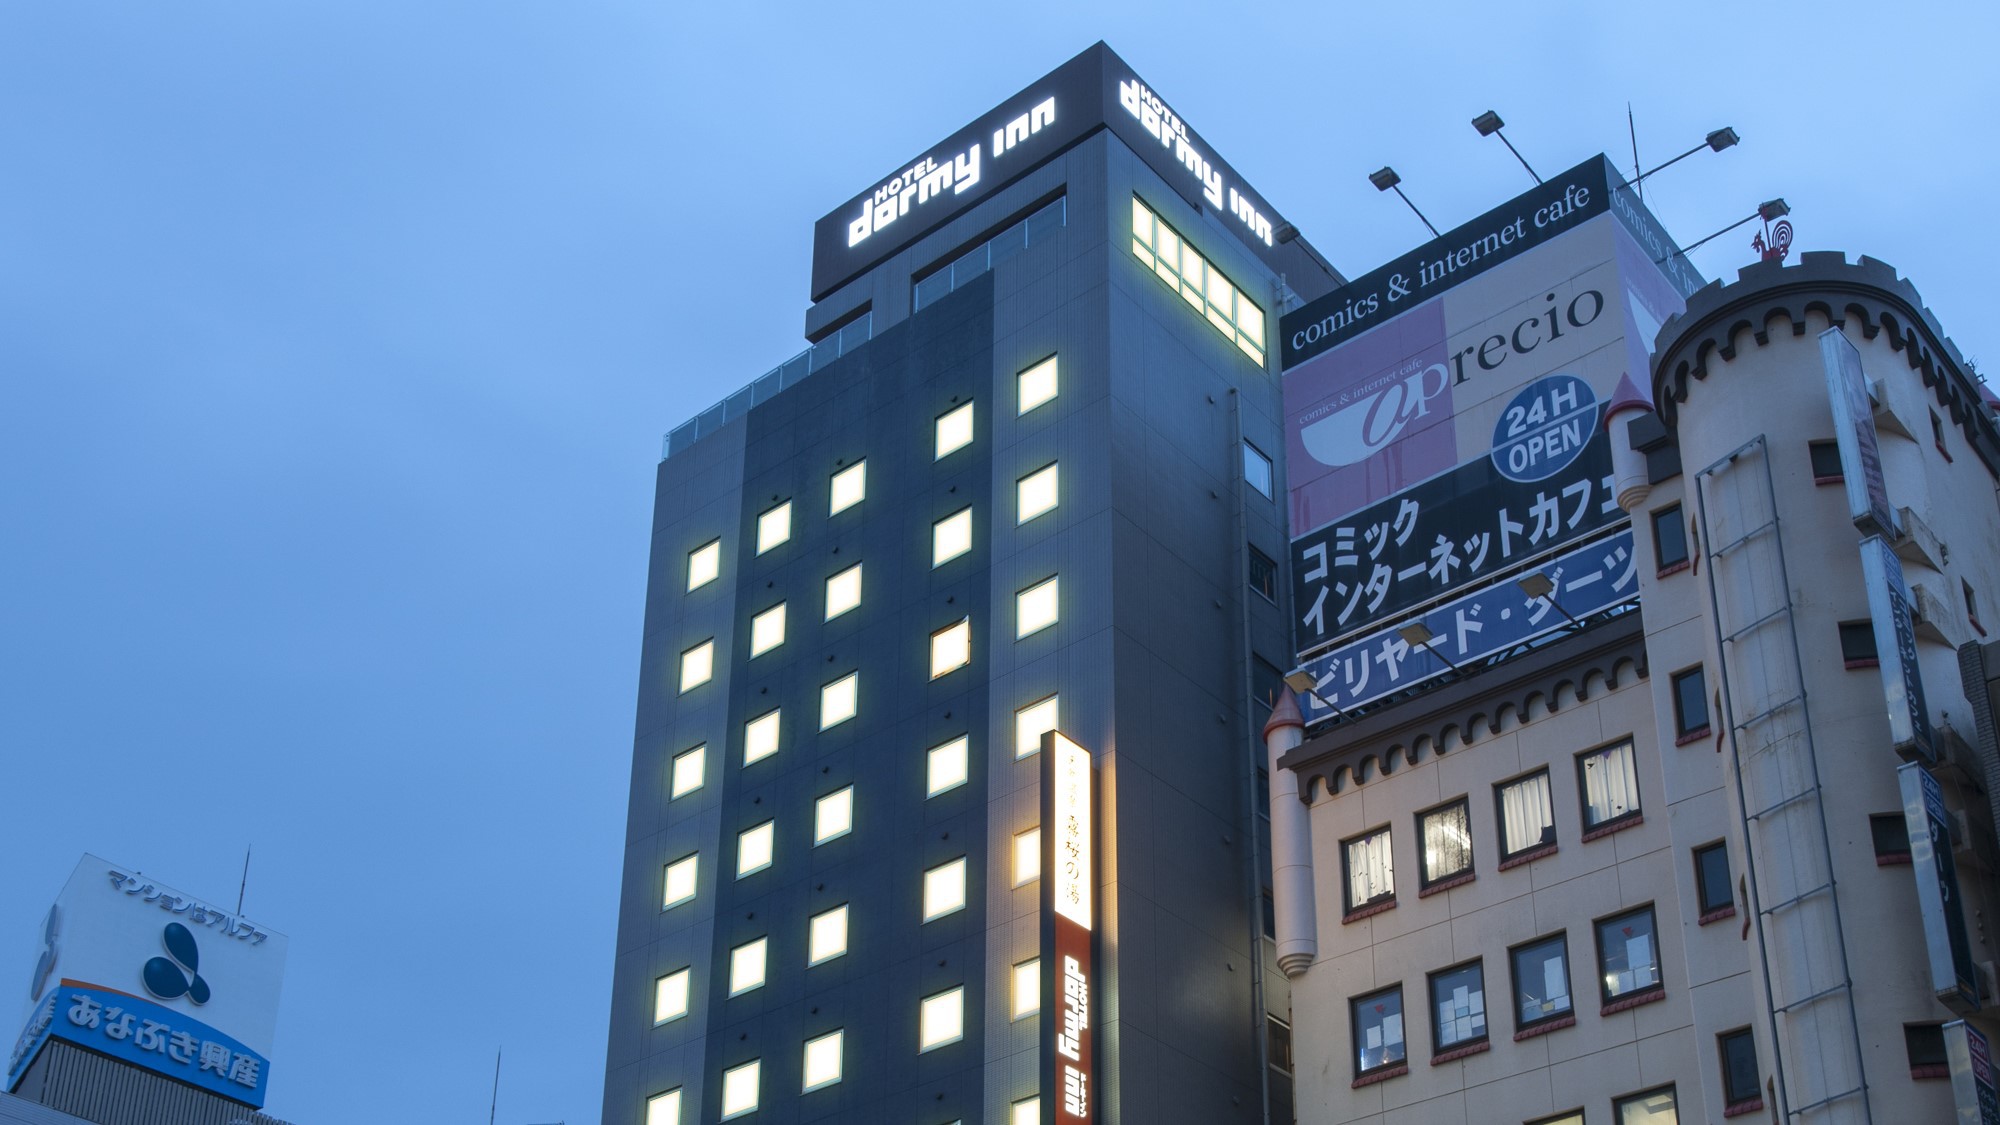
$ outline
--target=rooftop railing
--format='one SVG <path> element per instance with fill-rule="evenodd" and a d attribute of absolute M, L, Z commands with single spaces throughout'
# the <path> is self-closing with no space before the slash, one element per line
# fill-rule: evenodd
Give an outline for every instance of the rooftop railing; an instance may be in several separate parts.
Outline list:
<path fill-rule="evenodd" d="M 870 311 L 751 382 L 665 436 L 661 459 L 666 460 L 684 451 L 700 439 L 720 430 L 724 425 L 804 379 L 871 338 L 873 315 Z"/>

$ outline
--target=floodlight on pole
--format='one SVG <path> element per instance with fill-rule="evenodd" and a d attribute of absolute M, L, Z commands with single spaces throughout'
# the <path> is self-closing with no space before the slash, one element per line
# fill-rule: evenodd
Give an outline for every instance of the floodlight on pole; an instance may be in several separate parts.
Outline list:
<path fill-rule="evenodd" d="M 1733 223 L 1694 243 L 1654 260 L 1656 265 L 1661 264 L 1676 256 L 1682 256 L 1712 240 L 1751 222 L 1761 220 L 1767 223 L 1789 214 L 1789 206 L 1782 197 L 1761 203 L 1753 214 Z"/>
<path fill-rule="evenodd" d="M 1582 626 L 1580 622 L 1552 596 L 1555 591 L 1555 583 L 1543 572 L 1535 572 L 1523 576 L 1515 582 L 1518 589 L 1531 600 L 1541 600 L 1552 606 L 1573 625 Z"/>
<path fill-rule="evenodd" d="M 1509 150 L 1529 173 L 1538 185 L 1544 182 L 1525 159 L 1503 134 L 1504 123 L 1496 112 L 1489 110 L 1474 118 L 1471 123 L 1481 136 L 1498 136 Z"/>
<path fill-rule="evenodd" d="M 1348 719 L 1347 714 L 1338 707 L 1318 694 L 1316 681 L 1310 673 L 1301 668 L 1287 674 L 1282 678 L 1286 686 L 1296 692 L 1306 695 L 1341 719 Z"/>
<path fill-rule="evenodd" d="M 1414 621 L 1397 629 L 1399 636 L 1413 648 L 1425 649 L 1442 661 L 1454 672 L 1460 671 L 1457 665 L 1434 646 L 1439 638 L 1421 621 Z"/>
<path fill-rule="evenodd" d="M 1724 127 L 1708 133 L 1704 142 L 1657 166 L 1636 176 L 1629 186 L 1636 186 L 1652 175 L 1676 163 L 1705 149 L 1716 152 L 1720 152 L 1739 143 L 1740 139 L 1732 127 Z"/>
<path fill-rule="evenodd" d="M 1440 232 L 1408 198 L 1399 188 L 1400 178 L 1390 165 L 1384 167 L 1368 176 L 1370 182 L 1379 191 L 1393 190 L 1417 216 L 1431 232 L 1434 237 L 1440 237 Z"/>

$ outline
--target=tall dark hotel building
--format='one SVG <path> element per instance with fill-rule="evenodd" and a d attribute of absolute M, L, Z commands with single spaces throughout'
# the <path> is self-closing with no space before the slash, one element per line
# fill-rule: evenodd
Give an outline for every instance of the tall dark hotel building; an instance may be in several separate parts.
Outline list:
<path fill-rule="evenodd" d="M 658 476 L 603 1116 L 612 1125 L 726 1121 L 951 1123 L 1291 1121 L 1286 988 L 1268 933 L 1261 726 L 1290 644 L 1273 560 L 1285 557 L 1277 316 L 1343 280 L 1156 93 L 1099 43 L 836 209 L 816 224 L 806 351 L 670 434 Z M 1058 948 L 1056 913 L 1084 936 Z"/>

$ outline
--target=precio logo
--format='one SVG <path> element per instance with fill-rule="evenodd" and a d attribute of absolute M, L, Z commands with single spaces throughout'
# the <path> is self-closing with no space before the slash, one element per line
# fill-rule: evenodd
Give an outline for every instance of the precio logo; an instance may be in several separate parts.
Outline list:
<path fill-rule="evenodd" d="M 199 951 L 192 933 L 176 921 L 165 926 L 162 940 L 169 957 L 154 957 L 146 962 L 141 976 L 146 988 L 157 997 L 170 1000 L 185 995 L 196 1005 L 206 1004 L 211 996 L 209 985 L 198 973 Z"/>

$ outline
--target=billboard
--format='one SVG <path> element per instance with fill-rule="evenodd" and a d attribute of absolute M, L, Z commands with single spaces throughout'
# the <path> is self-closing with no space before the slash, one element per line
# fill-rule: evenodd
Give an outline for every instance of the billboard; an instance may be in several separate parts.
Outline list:
<path fill-rule="evenodd" d="M 1649 348 L 1663 321 L 1680 311 L 1700 279 L 1668 248 L 1666 264 L 1649 247 L 1666 237 L 1600 156 L 1281 319 L 1296 651 L 1313 653 L 1489 583 L 1627 522 L 1616 501 L 1605 412 L 1621 384 L 1649 385 Z"/>
<path fill-rule="evenodd" d="M 1043 871 L 1042 1011 L 1050 1014 L 1043 1022 L 1043 1089 L 1053 1092 L 1043 1100 L 1042 1121 L 1056 1125 L 1089 1125 L 1097 1119 L 1091 996 L 1095 990 L 1094 947 L 1096 776 L 1090 752 L 1057 731 L 1043 734 Z"/>
<path fill-rule="evenodd" d="M 815 301 L 934 230 L 967 208 L 1098 130 L 1109 128 L 1191 205 L 1218 211 L 1246 245 L 1282 269 L 1275 234 L 1284 221 L 1165 101 L 1101 40 L 823 217 L 815 225 L 810 297 Z"/>
<path fill-rule="evenodd" d="M 8 1064 L 6 1090 L 14 1089 L 44 1041 L 57 1037 L 254 1107 L 264 1106 L 287 938 L 235 913 L 215 907 L 128 868 L 86 854 L 44 919 L 43 946 L 30 982 L 31 1008 Z"/>
<path fill-rule="evenodd" d="M 1980 990 L 1969 944 L 1954 857 L 1951 823 L 1940 785 L 1924 764 L 1908 761 L 1897 769 L 1926 945 L 1930 983 L 1936 997 L 1944 1006 L 1962 1015 L 1978 1012 Z"/>
<path fill-rule="evenodd" d="M 1989 1042 L 1982 1033 L 1961 1019 L 1943 1025 L 1946 1053 L 1956 1106 L 1955 1122 L 1959 1125 L 2000 1125 L 2000 1091 L 1996 1091 L 1994 1068 Z"/>

